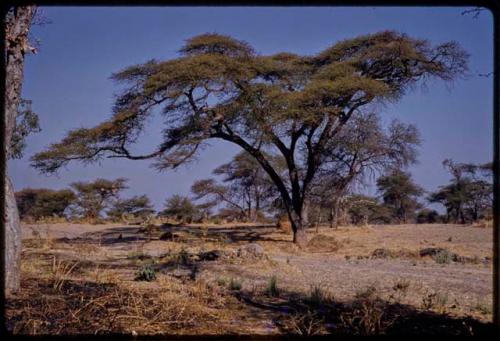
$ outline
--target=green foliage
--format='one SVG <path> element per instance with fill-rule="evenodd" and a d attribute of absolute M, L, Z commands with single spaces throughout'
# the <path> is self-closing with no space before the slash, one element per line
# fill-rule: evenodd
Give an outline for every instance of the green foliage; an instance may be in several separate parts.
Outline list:
<path fill-rule="evenodd" d="M 46 217 L 50 217 L 54 216 L 63 217 L 67 208 L 76 200 L 76 196 L 72 191 L 67 189 L 59 190 L 27 188 L 15 193 L 16 201 L 21 219 L 24 219 L 30 217 L 37 220 Z"/>
<path fill-rule="evenodd" d="M 266 290 L 267 295 L 272 296 L 270 297 L 275 297 L 279 296 L 280 291 L 277 285 L 277 279 L 275 275 L 274 275 L 269 278 Z"/>
<path fill-rule="evenodd" d="M 21 99 L 19 108 L 18 113 L 16 119 L 16 124 L 11 138 L 10 145 L 10 158 L 15 159 L 19 159 L 23 157 L 23 152 L 26 147 L 26 137 L 33 133 L 37 133 L 41 131 L 38 115 L 32 111 L 31 105 L 32 101 Z"/>
<path fill-rule="evenodd" d="M 149 264 L 142 266 L 137 272 L 136 272 L 134 280 L 139 281 L 149 281 L 147 282 L 154 281 L 156 278 L 156 273 L 153 267 Z"/>

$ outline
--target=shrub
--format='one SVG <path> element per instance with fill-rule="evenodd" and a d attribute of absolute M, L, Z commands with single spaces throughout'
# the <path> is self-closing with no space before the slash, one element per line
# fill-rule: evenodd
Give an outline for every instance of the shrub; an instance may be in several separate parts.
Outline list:
<path fill-rule="evenodd" d="M 425 295 L 422 299 L 422 308 L 426 310 L 436 310 L 441 313 L 445 312 L 447 301 L 448 303 L 448 296 L 445 292 L 445 294 L 438 292 L 430 292 Z"/>
<path fill-rule="evenodd" d="M 420 251 L 420 257 L 429 256 L 437 263 L 440 264 L 449 264 L 449 263 L 457 258 L 457 255 L 456 255 L 448 250 L 443 248 L 426 248 L 421 250 Z"/>
<path fill-rule="evenodd" d="M 269 279 L 266 291 L 268 295 L 272 297 L 276 297 L 279 296 L 279 289 L 277 285 L 277 279 L 275 275 L 274 275 Z"/>
<path fill-rule="evenodd" d="M 341 315 L 340 319 L 341 321 L 341 328 L 345 330 L 345 333 L 363 335 L 375 335 L 384 334 L 389 327 L 395 323 L 395 318 L 390 317 L 386 314 L 387 308 L 387 304 L 383 301 L 377 298 L 365 299 L 358 304 L 356 304 L 351 312 Z"/>
<path fill-rule="evenodd" d="M 227 284 L 227 280 L 225 278 L 219 277 L 216 281 L 218 286 L 225 286 Z"/>
<path fill-rule="evenodd" d="M 156 273 L 152 266 L 148 264 L 140 268 L 136 273 L 135 279 L 133 280 L 140 281 L 149 281 L 147 282 L 154 281 L 156 278 Z"/>
<path fill-rule="evenodd" d="M 434 261 L 439 264 L 450 264 L 453 259 L 453 254 L 446 250 L 445 251 L 437 253 L 437 254 L 433 256 Z"/>

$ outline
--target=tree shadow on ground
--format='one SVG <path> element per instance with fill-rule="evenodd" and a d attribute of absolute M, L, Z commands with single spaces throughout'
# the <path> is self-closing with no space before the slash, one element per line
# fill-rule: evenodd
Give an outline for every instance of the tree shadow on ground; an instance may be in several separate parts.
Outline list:
<path fill-rule="evenodd" d="M 78 237 L 71 238 L 65 237 L 54 239 L 55 242 L 71 244 L 95 244 L 107 246 L 118 244 L 126 244 L 158 240 L 162 232 L 181 233 L 186 233 L 190 235 L 194 238 L 213 239 L 219 241 L 224 240 L 232 243 L 268 241 L 273 242 L 288 242 L 292 241 L 268 237 L 269 235 L 278 233 L 277 228 L 273 225 L 257 225 L 253 226 L 243 225 L 237 225 L 230 227 L 211 227 L 208 229 L 196 226 L 192 226 L 180 224 L 164 224 L 160 226 L 154 226 L 152 235 L 148 235 L 144 228 L 135 226 L 128 226 L 112 227 L 105 230 L 85 233 Z"/>
<path fill-rule="evenodd" d="M 160 228 L 166 232 L 170 232 L 174 233 L 179 232 L 185 232 L 193 235 L 197 237 L 216 238 L 216 239 L 221 237 L 226 238 L 231 242 L 254 242 L 263 241 L 284 242 L 284 240 L 267 237 L 269 235 L 278 232 L 276 226 L 271 224 L 265 225 L 256 225 L 252 226 L 246 225 L 236 225 L 229 227 L 214 227 L 212 226 L 208 229 L 195 226 L 165 224 Z"/>
<path fill-rule="evenodd" d="M 393 335 L 463 335 L 486 336 L 493 335 L 494 327 L 492 323 L 485 323 L 470 317 L 454 317 L 445 313 L 438 313 L 428 310 L 418 310 L 413 306 L 399 303 L 395 300 L 385 300 L 376 296 L 362 297 L 349 301 L 337 301 L 333 299 L 307 296 L 302 293 L 281 291 L 278 297 L 271 297 L 264 293 L 256 294 L 249 292 L 236 291 L 232 293 L 242 302 L 249 306 L 265 311 L 271 311 L 275 313 L 273 321 L 280 331 L 287 335 L 308 335 L 323 334 L 346 335 L 374 335 L 378 334 Z"/>

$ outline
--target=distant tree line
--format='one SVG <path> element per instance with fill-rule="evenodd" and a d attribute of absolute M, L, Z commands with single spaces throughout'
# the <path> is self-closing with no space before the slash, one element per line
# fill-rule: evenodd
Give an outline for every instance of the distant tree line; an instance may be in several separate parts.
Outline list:
<path fill-rule="evenodd" d="M 416 159 L 413 147 L 418 141 L 416 131 L 406 127 L 406 134 L 395 136 L 383 134 L 372 125 L 367 125 L 366 138 L 370 138 L 370 143 L 356 144 L 347 138 L 336 143 L 342 150 L 342 162 L 351 159 L 347 169 L 325 173 L 318 181 L 310 198 L 309 219 L 312 227 L 327 223 L 333 228 L 341 224 L 359 225 L 368 224 L 444 223 L 467 224 L 491 218 L 493 197 L 492 178 L 492 163 L 477 164 L 469 163 L 458 163 L 450 159 L 443 160 L 443 165 L 451 175 L 450 182 L 431 192 L 426 191 L 413 180 L 410 173 L 397 167 Z M 35 221 L 48 217 L 61 217 L 69 220 L 84 219 L 92 223 L 102 220 L 119 221 L 128 218 L 145 218 L 151 215 L 173 219 L 183 223 L 216 221 L 267 222 L 279 220 L 286 216 L 280 196 L 269 177 L 253 159 L 241 151 L 229 162 L 218 167 L 212 172 L 215 177 L 195 181 L 191 188 L 192 196 L 172 195 L 166 201 L 162 210 L 156 213 L 147 195 L 138 195 L 128 198 L 120 198 L 121 192 L 127 188 L 127 179 L 119 178 L 113 180 L 99 179 L 89 182 L 76 182 L 62 190 L 25 188 L 15 194 L 21 219 Z M 372 196 L 356 193 L 354 183 L 364 184 L 366 174 L 372 174 L 377 170 L 382 171 L 376 181 L 377 195 Z M 446 210 L 443 215 L 425 204 L 439 204 Z M 382 146 L 383 142 L 399 145 L 400 152 L 390 153 L 391 146 Z M 278 157 L 273 160 L 275 169 L 286 169 Z M 369 137 L 368 134 L 375 134 L 377 138 Z"/>

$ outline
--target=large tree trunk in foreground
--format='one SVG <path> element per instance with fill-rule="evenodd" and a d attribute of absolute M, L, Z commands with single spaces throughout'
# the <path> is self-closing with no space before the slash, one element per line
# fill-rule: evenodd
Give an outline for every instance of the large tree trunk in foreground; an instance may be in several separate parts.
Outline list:
<path fill-rule="evenodd" d="M 26 53 L 32 50 L 29 45 L 28 35 L 34 13 L 37 6 L 19 6 L 14 9 L 12 13 L 7 16 L 5 24 L 5 46 L 6 50 L 5 61 L 6 81 L 5 98 L 5 151 L 4 149 L 5 160 L 8 160 L 10 156 L 10 142 L 15 128 L 17 116 L 21 98 L 21 91 L 23 79 L 23 74 L 24 58 Z M 7 295 L 18 290 L 20 285 L 21 230 L 18 210 L 14 195 L 14 191 L 11 180 L 6 175 L 5 182 L 5 209 L 4 213 L 5 233 L 5 292 Z"/>
<path fill-rule="evenodd" d="M 14 190 L 10 178 L 6 176 L 5 183 L 5 241 L 6 245 L 5 250 L 5 289 L 7 295 L 12 293 L 18 290 L 20 285 L 20 269 L 21 247 L 21 230 L 18 210 L 14 194 Z"/>

